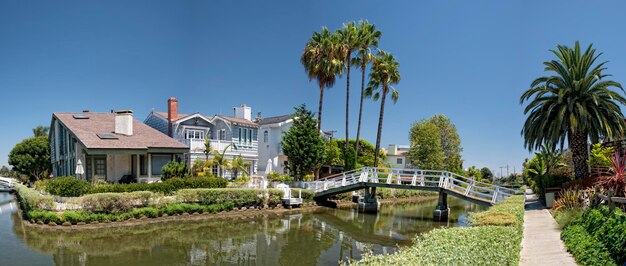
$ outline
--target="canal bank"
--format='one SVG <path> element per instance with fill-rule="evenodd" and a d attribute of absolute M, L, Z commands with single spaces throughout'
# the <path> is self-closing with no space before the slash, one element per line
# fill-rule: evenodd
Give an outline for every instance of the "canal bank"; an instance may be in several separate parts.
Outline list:
<path fill-rule="evenodd" d="M 3 223 L 2 234 L 6 236 L 0 244 L 0 250 L 19 250 L 10 256 L 24 258 L 12 265 L 178 265 L 182 264 L 191 265 L 219 264 L 224 265 L 254 264 L 259 265 L 334 265 L 352 259 L 359 260 L 364 253 L 387 254 L 394 253 L 398 246 L 410 245 L 413 238 L 435 228 L 465 226 L 469 212 L 481 211 L 482 207 L 454 200 L 452 204 L 450 221 L 443 223 L 432 221 L 432 210 L 436 204 L 436 200 L 422 200 L 417 202 L 391 203 L 384 204 L 378 214 L 364 214 L 356 212 L 354 208 L 317 208 L 298 213 L 287 209 L 280 215 L 273 215 L 211 220 L 174 221 L 140 226 L 102 228 L 95 230 L 49 231 L 32 229 L 24 224 L 16 209 L 2 214 Z M 42 257 L 45 263 L 34 263 L 30 258 Z M 262 213 L 262 210 L 250 211 L 236 211 L 233 213 Z M 187 218 L 197 218 L 191 215 Z"/>

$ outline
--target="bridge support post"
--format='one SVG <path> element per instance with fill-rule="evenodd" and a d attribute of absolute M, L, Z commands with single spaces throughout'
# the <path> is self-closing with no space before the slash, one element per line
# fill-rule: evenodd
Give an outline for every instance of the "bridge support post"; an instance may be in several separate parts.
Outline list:
<path fill-rule="evenodd" d="M 358 206 L 358 210 L 359 212 L 370 213 L 375 213 L 379 210 L 380 204 L 377 199 L 376 194 L 376 187 L 372 187 L 370 188 L 365 188 L 365 190 L 364 197 L 359 198 Z"/>
<path fill-rule="evenodd" d="M 448 217 L 450 210 L 447 203 L 447 194 L 444 189 L 440 189 L 439 192 L 439 196 L 438 203 L 434 211 L 434 213 L 433 217 L 435 221 L 444 221 L 448 219 Z"/>

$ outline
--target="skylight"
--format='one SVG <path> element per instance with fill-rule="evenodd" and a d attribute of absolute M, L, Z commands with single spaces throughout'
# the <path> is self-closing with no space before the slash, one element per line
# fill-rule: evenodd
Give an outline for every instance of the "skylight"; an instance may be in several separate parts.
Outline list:
<path fill-rule="evenodd" d="M 84 114 L 74 114 L 73 117 L 75 119 L 89 119 L 89 116 Z"/>
<path fill-rule="evenodd" d="M 97 136 L 101 139 L 118 139 L 117 135 L 116 135 L 112 133 L 98 133 Z"/>

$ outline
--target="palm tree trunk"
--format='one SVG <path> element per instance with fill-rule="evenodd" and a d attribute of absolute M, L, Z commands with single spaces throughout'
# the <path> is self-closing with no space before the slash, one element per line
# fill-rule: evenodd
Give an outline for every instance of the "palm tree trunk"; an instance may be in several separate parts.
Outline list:
<path fill-rule="evenodd" d="M 362 82 L 360 100 L 359 112 L 357 130 L 356 140 L 355 147 L 355 162 L 359 161 L 358 160 L 359 145 L 360 139 L 360 133 L 362 117 L 363 104 L 364 100 L 364 87 L 365 75 L 366 65 L 362 65 Z"/>
<path fill-rule="evenodd" d="M 387 89 L 385 84 L 382 91 L 381 89 L 382 96 L 381 101 L 379 120 L 378 127 L 375 150 L 374 159 L 374 167 L 378 167 L 378 159 L 380 148 L 381 137 L 382 133 L 382 129 L 384 113 L 385 103 L 387 93 Z"/>
<path fill-rule="evenodd" d="M 318 131 L 321 130 L 322 112 L 323 100 L 324 92 L 324 88 L 323 84 L 320 84 L 320 95 L 319 99 L 318 116 Z"/>
<path fill-rule="evenodd" d="M 583 132 L 573 132 L 569 131 L 568 134 L 569 149 L 570 147 L 572 154 L 572 158 L 574 166 L 574 173 L 576 179 L 583 179 L 589 175 L 588 162 L 587 164 L 588 157 L 587 140 L 586 136 L 588 135 Z"/>
<path fill-rule="evenodd" d="M 348 166 L 348 161 L 349 152 L 348 154 L 349 144 L 349 104 L 350 88 L 349 90 L 350 84 L 350 71 L 351 65 L 349 56 L 348 56 L 347 63 L 347 69 L 346 86 L 347 84 L 346 93 L 346 119 L 345 123 L 346 127 L 345 134 L 346 137 L 344 157 L 344 167 Z M 350 54 L 350 51 L 348 51 L 348 55 Z"/>

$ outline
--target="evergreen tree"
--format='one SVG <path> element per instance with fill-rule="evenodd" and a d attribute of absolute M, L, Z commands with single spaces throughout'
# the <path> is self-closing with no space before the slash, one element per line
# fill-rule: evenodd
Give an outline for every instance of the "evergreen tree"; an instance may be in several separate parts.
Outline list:
<path fill-rule="evenodd" d="M 311 111 L 307 110 L 305 104 L 295 108 L 294 121 L 292 127 L 284 135 L 281 143 L 284 154 L 289 158 L 289 166 L 290 174 L 297 180 L 302 180 L 305 175 L 313 173 L 321 166 L 325 159 L 326 149 L 326 144 L 325 140 L 317 128 L 317 123 Z"/>
<path fill-rule="evenodd" d="M 460 139 L 455 127 L 448 118 L 443 115 L 435 115 L 432 118 L 415 123 L 410 130 L 410 137 L 411 147 L 409 151 L 409 156 L 416 167 L 421 169 L 442 170 L 446 170 L 457 173 L 463 174 L 461 153 L 462 149 Z"/>

